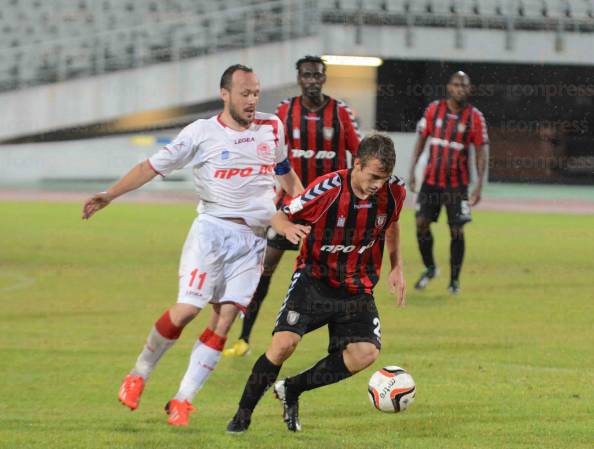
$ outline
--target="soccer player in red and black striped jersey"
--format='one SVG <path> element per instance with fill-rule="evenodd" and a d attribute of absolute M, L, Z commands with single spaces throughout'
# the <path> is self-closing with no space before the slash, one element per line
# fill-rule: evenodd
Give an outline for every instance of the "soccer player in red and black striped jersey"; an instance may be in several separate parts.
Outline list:
<path fill-rule="evenodd" d="M 326 67 L 323 60 L 316 56 L 306 56 L 296 61 L 297 81 L 302 94 L 283 101 L 279 104 L 275 113 L 285 125 L 285 133 L 288 152 L 291 165 L 305 186 L 318 177 L 337 170 L 348 168 L 349 155 L 354 158 L 360 142 L 358 127 L 348 106 L 343 102 L 322 93 L 322 89 L 326 79 Z M 238 341 L 223 353 L 228 356 L 241 356 L 248 352 L 250 335 L 261 305 L 267 294 L 272 276 L 285 250 L 297 250 L 299 246 L 290 242 L 282 236 L 272 232 L 268 241 L 263 270 L 258 287 L 244 317 L 241 335 Z M 277 208 L 287 203 L 290 199 L 282 189 L 277 197 Z"/>
<path fill-rule="evenodd" d="M 299 431 L 298 399 L 301 393 L 340 381 L 366 368 L 377 359 L 381 345 L 380 321 L 373 297 L 373 289 L 379 279 L 385 240 L 387 244 L 392 269 L 389 275 L 389 284 L 397 294 L 397 305 L 404 305 L 405 285 L 402 269 L 398 219 L 406 193 L 403 181 L 391 175 L 395 164 L 395 152 L 393 142 L 387 137 L 377 134 L 363 138 L 353 168 L 337 171 L 319 178 L 309 185 L 303 193 L 277 212 L 272 221 L 276 230 L 293 242 L 304 239 L 287 295 L 279 312 L 269 348 L 256 362 L 248 379 L 237 412 L 226 429 L 231 433 L 242 433 L 249 427 L 253 410 L 264 393 L 275 381 L 283 363 L 293 352 L 304 334 L 328 324 L 330 339 L 327 356 L 302 373 L 274 383 L 274 392 L 284 405 L 284 419 L 290 431 Z"/>
<path fill-rule="evenodd" d="M 417 197 L 416 228 L 418 244 L 423 261 L 426 268 L 415 285 L 416 289 L 422 290 L 438 273 L 433 254 L 433 238 L 430 227 L 431 223 L 437 221 L 442 205 L 446 208 L 451 237 L 450 250 L 450 281 L 448 289 L 451 293 L 457 294 L 460 289 L 459 279 L 465 248 L 463 225 L 471 221 L 470 206 L 474 206 L 480 201 L 485 171 L 488 142 L 487 127 L 482 113 L 468 102 L 471 85 L 468 75 L 460 70 L 451 76 L 447 86 L 448 98 L 432 102 L 427 108 L 419 123 L 418 130 L 419 135 L 414 152 L 410 173 L 411 190 L 415 191 L 415 167 L 428 140 L 429 158 L 424 173 L 424 180 Z M 470 180 L 468 151 L 471 144 L 475 146 L 478 178 L 469 200 L 468 189 Z"/>

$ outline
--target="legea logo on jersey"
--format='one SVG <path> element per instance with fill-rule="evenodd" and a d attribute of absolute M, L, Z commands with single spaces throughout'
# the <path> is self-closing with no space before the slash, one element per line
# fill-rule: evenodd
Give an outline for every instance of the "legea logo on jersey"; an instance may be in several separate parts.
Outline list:
<path fill-rule="evenodd" d="M 352 245 L 324 245 L 321 247 L 321 251 L 332 253 L 332 254 L 337 253 L 350 253 L 356 250 L 358 246 Z M 373 246 L 375 242 L 375 239 L 366 245 L 360 247 L 357 251 L 358 254 L 363 254 L 367 250 Z"/>
<path fill-rule="evenodd" d="M 240 138 L 235 140 L 234 143 L 236 145 L 240 144 L 247 143 L 255 142 L 255 137 L 246 137 L 244 138 Z"/>
<path fill-rule="evenodd" d="M 291 153 L 293 158 L 301 158 L 308 159 L 312 158 L 319 159 L 334 159 L 336 155 L 336 152 L 323 150 L 321 151 L 307 150 L 297 149 L 293 149 Z"/>

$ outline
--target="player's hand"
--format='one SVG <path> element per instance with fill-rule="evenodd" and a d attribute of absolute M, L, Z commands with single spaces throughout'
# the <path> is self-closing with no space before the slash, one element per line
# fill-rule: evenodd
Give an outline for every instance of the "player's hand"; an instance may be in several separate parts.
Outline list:
<path fill-rule="evenodd" d="M 414 172 L 413 172 L 409 174 L 409 183 L 410 191 L 414 193 L 416 193 L 416 183 L 415 176 Z"/>
<path fill-rule="evenodd" d="M 96 194 L 86 201 L 83 207 L 82 219 L 89 219 L 94 213 L 110 204 L 113 199 L 113 197 L 106 192 L 102 192 Z"/>
<path fill-rule="evenodd" d="M 470 206 L 474 206 L 480 202 L 481 198 L 482 188 L 481 186 L 477 186 L 471 193 L 469 200 Z"/>
<path fill-rule="evenodd" d="M 404 307 L 406 303 L 406 284 L 403 272 L 401 267 L 397 265 L 390 273 L 388 279 L 389 284 L 390 288 L 390 293 L 396 294 L 397 298 L 397 306 Z"/>
<path fill-rule="evenodd" d="M 306 237 L 309 233 L 311 229 L 311 226 L 290 223 L 284 230 L 285 237 L 293 244 L 299 244 L 300 240 Z"/>

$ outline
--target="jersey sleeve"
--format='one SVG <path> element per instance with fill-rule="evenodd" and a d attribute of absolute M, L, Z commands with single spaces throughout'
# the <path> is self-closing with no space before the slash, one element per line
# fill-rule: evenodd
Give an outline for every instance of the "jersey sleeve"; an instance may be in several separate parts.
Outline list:
<path fill-rule="evenodd" d="M 177 136 L 172 142 L 166 145 L 148 159 L 148 163 L 150 164 L 154 171 L 162 176 L 166 176 L 177 169 L 181 169 L 189 163 L 197 153 L 199 143 L 195 137 L 196 129 L 191 125 L 187 125 Z"/>
<path fill-rule="evenodd" d="M 471 142 L 476 146 L 484 145 L 489 143 L 488 133 L 487 128 L 486 122 L 482 113 L 478 109 L 474 109 L 472 119 L 472 127 Z"/>
<path fill-rule="evenodd" d="M 275 141 L 276 145 L 275 154 L 275 161 L 277 164 L 283 162 L 288 159 L 287 145 L 285 137 L 285 128 L 283 122 L 277 117 L 274 118 L 276 123 L 275 130 Z"/>
<path fill-rule="evenodd" d="M 389 189 L 391 194 L 394 199 L 395 203 L 395 207 L 393 213 L 391 218 L 390 216 L 390 223 L 397 222 L 399 218 L 406 196 L 406 186 L 404 180 L 395 176 L 393 176 L 390 181 Z"/>
<path fill-rule="evenodd" d="M 322 215 L 339 196 L 342 185 L 341 176 L 335 173 L 331 173 L 318 178 L 308 185 L 302 194 L 296 197 L 288 204 L 282 207 L 282 211 L 287 215 L 290 221 L 311 224 L 319 220 Z"/>
<path fill-rule="evenodd" d="M 275 115 L 279 118 L 283 125 L 283 129 L 285 138 L 285 144 L 288 145 L 287 126 L 286 126 L 288 114 L 290 99 L 285 100 L 278 105 L 275 111 Z"/>
<path fill-rule="evenodd" d="M 417 124 L 417 133 L 421 136 L 426 138 L 432 134 L 433 130 L 433 120 L 436 111 L 437 103 L 433 102 L 426 108 L 424 112 L 422 117 Z"/>
<path fill-rule="evenodd" d="M 361 140 L 361 135 L 358 128 L 358 125 L 350 108 L 342 100 L 339 104 L 339 118 L 345 133 L 345 145 L 347 150 L 351 152 L 352 156 L 355 157 Z"/>

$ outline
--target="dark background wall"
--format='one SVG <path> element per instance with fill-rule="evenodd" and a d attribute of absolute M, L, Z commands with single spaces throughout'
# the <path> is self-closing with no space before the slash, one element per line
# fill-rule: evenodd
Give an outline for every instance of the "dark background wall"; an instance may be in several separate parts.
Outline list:
<path fill-rule="evenodd" d="M 545 65 L 395 60 L 387 60 L 378 69 L 378 80 L 376 126 L 379 130 L 395 132 L 412 132 L 429 101 L 447 96 L 445 86 L 451 74 L 459 70 L 465 71 L 471 78 L 473 85 L 472 103 L 483 112 L 490 130 L 491 140 L 491 180 L 504 181 L 594 183 L 594 67 Z"/>

